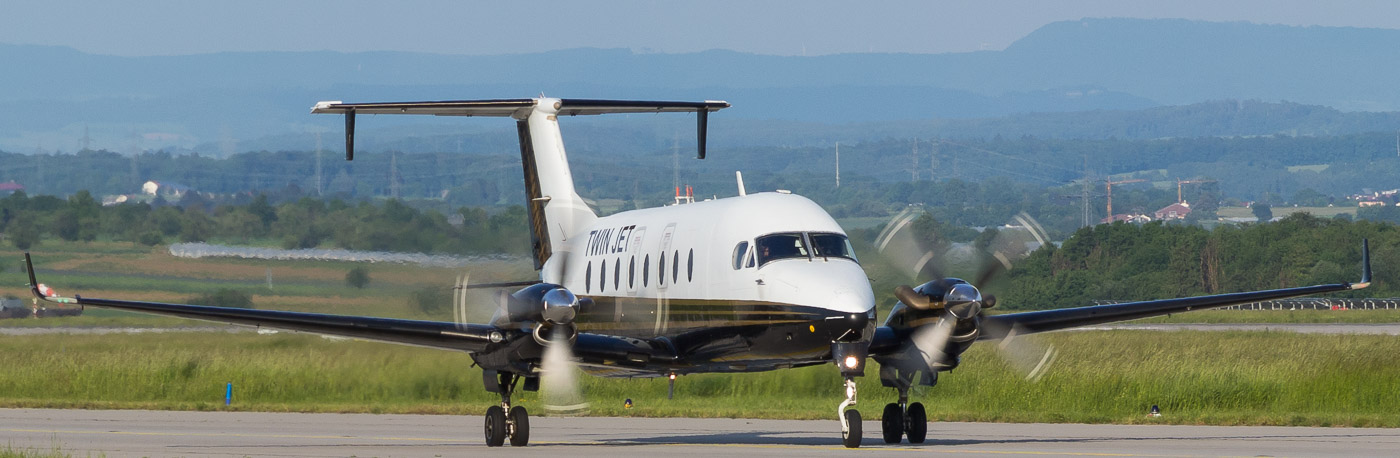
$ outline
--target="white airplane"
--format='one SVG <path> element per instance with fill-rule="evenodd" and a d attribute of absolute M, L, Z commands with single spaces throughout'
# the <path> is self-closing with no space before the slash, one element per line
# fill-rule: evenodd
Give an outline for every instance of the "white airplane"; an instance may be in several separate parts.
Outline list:
<path fill-rule="evenodd" d="M 33 295 L 45 300 L 462 351 L 483 368 L 485 389 L 499 394 L 501 403 L 486 410 L 484 432 L 487 445 L 527 445 L 530 434 L 527 410 L 510 402 L 514 389 L 538 390 L 547 347 L 566 346 L 584 372 L 612 377 L 671 377 L 695 373 L 764 371 L 833 363 L 845 379 L 844 399 L 837 408 L 845 447 L 859 447 L 863 435 L 854 377 L 863 376 L 869 357 L 882 364 L 878 372 L 883 385 L 897 390 L 899 402 L 884 406 L 881 435 L 886 443 L 925 441 L 928 423 L 923 405 L 909 400 L 909 389 L 916 384 L 933 386 L 939 373 L 956 367 L 961 353 L 977 340 L 1010 340 L 1011 336 L 1274 299 L 1363 288 L 1370 283 L 1369 253 L 1363 240 L 1361 282 L 997 315 L 983 313 L 996 302 L 965 280 L 937 277 L 917 287 L 902 286 L 895 291 L 899 301 L 882 325 L 876 325 L 876 302 L 869 281 L 840 226 L 815 202 L 786 192 L 745 193 L 740 180 L 738 197 L 628 211 L 601 218 L 576 194 L 558 124 L 559 116 L 623 113 L 697 112 L 698 155 L 704 158 L 708 114 L 730 106 L 723 101 L 677 102 L 558 99 L 524 99 L 385 103 L 318 102 L 311 112 L 345 115 L 347 160 L 352 158 L 356 114 L 401 114 L 508 117 L 517 121 L 535 266 L 540 273 L 538 281 L 477 286 L 526 286 L 500 300 L 490 323 L 471 324 L 229 308 L 45 295 L 29 266 Z"/>

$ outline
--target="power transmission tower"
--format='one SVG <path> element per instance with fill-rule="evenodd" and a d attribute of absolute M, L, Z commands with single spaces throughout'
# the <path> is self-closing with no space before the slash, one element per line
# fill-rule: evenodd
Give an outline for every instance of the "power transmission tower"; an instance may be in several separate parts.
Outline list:
<path fill-rule="evenodd" d="M 317 196 L 321 196 L 323 191 L 322 178 L 322 164 L 321 160 L 322 148 L 322 139 L 321 132 L 317 130 L 316 135 L 315 164 L 316 184 L 316 192 Z"/>
<path fill-rule="evenodd" d="M 935 137 L 931 142 L 930 179 L 935 180 L 938 175 L 940 163 L 938 156 L 939 152 L 938 144 L 939 140 Z"/>
<path fill-rule="evenodd" d="M 397 167 L 397 152 L 391 154 L 390 188 L 392 197 L 397 200 L 400 196 L 399 175 Z"/>
<path fill-rule="evenodd" d="M 914 139 L 911 155 L 911 165 L 912 181 L 916 182 L 920 180 L 920 170 L 918 164 L 918 140 Z"/>

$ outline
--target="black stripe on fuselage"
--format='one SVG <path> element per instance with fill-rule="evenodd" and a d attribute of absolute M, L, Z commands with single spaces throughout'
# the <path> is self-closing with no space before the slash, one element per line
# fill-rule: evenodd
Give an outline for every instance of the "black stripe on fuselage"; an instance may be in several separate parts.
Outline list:
<path fill-rule="evenodd" d="M 651 374 L 703 372 L 749 372 L 816 364 L 829 361 L 832 340 L 851 338 L 852 322 L 847 319 L 849 314 L 819 307 L 759 301 L 607 297 L 591 297 L 593 303 L 576 318 L 579 331 L 643 339 L 664 339 L 677 351 L 677 365 L 669 367 L 650 367 L 624 371 L 629 376 L 639 375 L 638 371 Z M 873 334 L 875 320 L 871 318 L 859 334 L 861 340 L 868 341 Z"/>

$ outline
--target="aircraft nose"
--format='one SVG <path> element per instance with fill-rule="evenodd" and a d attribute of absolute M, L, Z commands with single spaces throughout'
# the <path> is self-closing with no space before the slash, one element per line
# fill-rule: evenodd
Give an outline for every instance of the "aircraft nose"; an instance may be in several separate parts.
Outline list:
<path fill-rule="evenodd" d="M 864 316 L 873 306 L 873 299 L 867 300 L 855 291 L 847 289 L 834 291 L 830 302 L 828 308 L 835 311 L 842 312 L 852 315 L 859 315 Z"/>

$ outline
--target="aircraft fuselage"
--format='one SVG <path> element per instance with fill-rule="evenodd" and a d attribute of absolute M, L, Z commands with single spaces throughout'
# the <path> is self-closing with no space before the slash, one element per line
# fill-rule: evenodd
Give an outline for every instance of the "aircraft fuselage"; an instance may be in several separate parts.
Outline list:
<path fill-rule="evenodd" d="M 874 329 L 874 297 L 868 279 L 852 253 L 843 230 L 822 208 L 804 197 L 785 193 L 757 193 L 744 196 L 624 212 L 601 218 L 557 248 L 551 261 L 565 263 L 558 283 L 593 302 L 576 319 L 578 331 L 647 339 L 660 338 L 672 344 L 686 370 L 676 372 L 753 371 L 829 362 L 832 340 L 869 341 Z"/>

